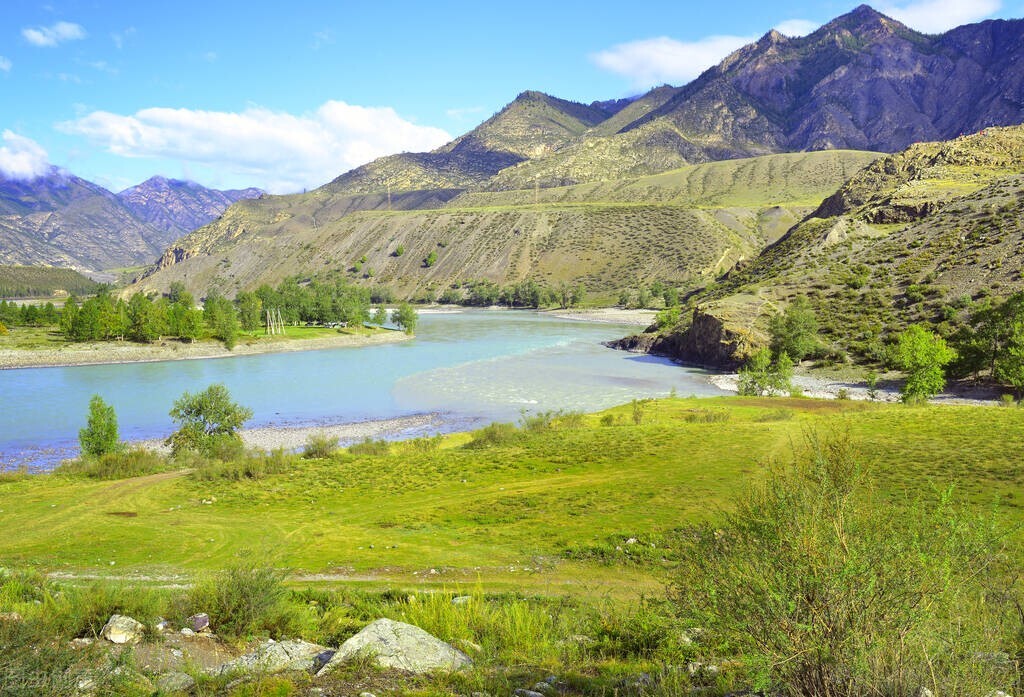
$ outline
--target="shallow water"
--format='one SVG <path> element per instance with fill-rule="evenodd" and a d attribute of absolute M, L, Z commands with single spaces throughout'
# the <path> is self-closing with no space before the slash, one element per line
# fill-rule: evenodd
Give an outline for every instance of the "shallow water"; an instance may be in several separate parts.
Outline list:
<path fill-rule="evenodd" d="M 185 391 L 198 391 L 215 382 L 225 383 L 235 400 L 253 409 L 254 417 L 246 426 L 293 426 L 360 421 L 428 412 L 442 412 L 445 430 L 471 427 L 495 420 L 517 420 L 522 411 L 570 410 L 593 411 L 641 397 L 664 396 L 674 389 L 681 395 L 723 394 L 707 383 L 704 371 L 679 367 L 665 360 L 610 350 L 600 343 L 636 331 L 636 327 L 565 320 L 530 312 L 477 311 L 452 314 L 422 314 L 415 340 L 395 344 L 213 359 L 59 368 L 36 368 L 0 371 L 3 405 L 0 414 L 0 466 L 47 466 L 77 453 L 77 432 L 84 424 L 90 395 L 99 394 L 116 409 L 123 440 L 139 440 L 166 436 L 173 428 L 168 413 L 175 398 Z"/>

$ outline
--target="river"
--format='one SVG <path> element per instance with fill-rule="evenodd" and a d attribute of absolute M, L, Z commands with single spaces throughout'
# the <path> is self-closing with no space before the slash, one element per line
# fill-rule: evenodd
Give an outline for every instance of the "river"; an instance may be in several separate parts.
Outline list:
<path fill-rule="evenodd" d="M 635 326 L 574 321 L 523 311 L 468 311 L 448 314 L 421 314 L 416 339 L 394 344 L 213 359 L 0 371 L 3 405 L 0 417 L 0 469 L 23 465 L 45 468 L 77 453 L 77 431 L 84 425 L 90 396 L 97 393 L 115 408 L 123 440 L 140 440 L 166 436 L 174 429 L 168 413 L 174 400 L 185 391 L 198 391 L 217 381 L 226 385 L 235 400 L 253 409 L 254 417 L 246 426 L 302 426 L 343 423 L 436 412 L 441 414 L 441 432 L 470 428 L 496 420 L 518 420 L 522 411 L 572 410 L 594 411 L 638 398 L 664 396 L 674 391 L 683 396 L 724 394 L 707 382 L 704 371 L 680 367 L 665 360 L 607 349 L 600 343 L 636 331 Z"/>

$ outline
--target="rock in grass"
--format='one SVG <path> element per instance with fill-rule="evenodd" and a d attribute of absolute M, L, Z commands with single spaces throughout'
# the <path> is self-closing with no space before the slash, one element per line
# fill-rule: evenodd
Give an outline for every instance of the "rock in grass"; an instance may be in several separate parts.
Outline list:
<path fill-rule="evenodd" d="M 114 614 L 111 617 L 101 630 L 101 637 L 115 644 L 137 644 L 142 640 L 145 630 L 145 626 L 131 617 Z"/>
<path fill-rule="evenodd" d="M 208 613 L 198 613 L 187 618 L 188 627 L 195 632 L 210 631 L 210 619 Z"/>
<path fill-rule="evenodd" d="M 19 623 L 23 621 L 23 617 L 17 612 L 0 612 L 0 623 Z"/>
<path fill-rule="evenodd" d="M 161 676 L 157 679 L 156 684 L 157 689 L 162 693 L 174 693 L 191 691 L 195 684 L 195 680 L 188 674 L 181 672 L 173 672 Z"/>
<path fill-rule="evenodd" d="M 316 667 L 318 659 L 328 648 L 301 640 L 289 640 L 278 642 L 268 639 L 254 651 L 222 665 L 219 670 L 220 674 L 239 673 L 274 673 L 286 671 L 312 671 Z"/>
<path fill-rule="evenodd" d="M 416 674 L 421 674 L 436 671 L 454 671 L 472 666 L 472 660 L 465 654 L 416 626 L 387 619 L 378 619 L 343 644 L 331 660 L 317 674 L 325 674 L 344 663 L 359 656 L 370 656 L 381 667 L 401 670 Z"/>

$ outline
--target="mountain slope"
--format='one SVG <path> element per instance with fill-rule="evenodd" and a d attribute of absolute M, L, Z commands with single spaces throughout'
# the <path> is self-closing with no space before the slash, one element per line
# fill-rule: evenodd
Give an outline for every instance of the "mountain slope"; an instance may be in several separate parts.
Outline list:
<path fill-rule="evenodd" d="M 484 279 L 506 284 L 529 278 L 550 283 L 583 281 L 592 291 L 609 292 L 660 279 L 686 286 L 713 278 L 738 260 L 751 257 L 812 210 L 842 182 L 879 155 L 872 153 L 833 151 L 714 163 L 643 178 L 564 188 L 502 192 L 446 192 L 443 200 L 433 192 L 393 193 L 390 211 L 384 195 L 342 198 L 319 191 L 302 196 L 273 197 L 236 204 L 221 219 L 179 241 L 163 258 L 159 269 L 136 284 L 137 290 L 164 290 L 178 280 L 199 294 L 214 285 L 230 295 L 292 274 L 337 271 L 365 283 L 385 283 L 410 296 L 436 295 L 453 284 Z M 423 261 L 433 250 L 438 262 L 428 267 Z"/>
<path fill-rule="evenodd" d="M 239 200 L 259 197 L 264 192 L 255 188 L 222 191 L 207 188 L 194 182 L 169 179 L 157 175 L 142 183 L 119 192 L 116 197 L 133 215 L 143 222 L 171 236 L 164 244 L 168 244 L 179 237 L 214 220 L 232 204 Z"/>
<path fill-rule="evenodd" d="M 30 181 L 18 181 L 0 178 L 0 263 L 7 264 L 63 266 L 88 270 L 98 270 L 147 263 L 158 257 L 168 235 L 136 219 L 112 193 L 97 185 L 64 172 L 55 169 L 48 174 Z"/>
<path fill-rule="evenodd" d="M 917 142 L 948 139 L 992 125 L 1011 125 L 1024 122 L 1024 20 L 994 20 L 960 27 L 939 36 L 925 36 L 863 5 L 803 38 L 788 38 L 774 31 L 736 52 L 686 86 L 672 91 L 662 104 L 626 124 L 620 111 L 612 128 L 611 120 L 590 131 L 589 136 L 551 155 L 504 171 L 488 184 L 491 189 L 524 188 L 526 184 L 559 185 L 657 172 L 663 167 L 776 152 L 842 148 L 894 152 Z"/>
<path fill-rule="evenodd" d="M 409 190 L 469 188 L 481 184 L 498 172 L 521 161 L 555 151 L 613 114 L 615 109 L 573 103 L 538 92 L 527 91 L 521 94 L 512 102 L 479 126 L 448 144 L 429 153 L 405 153 L 383 157 L 344 174 L 324 186 L 330 192 L 351 195 Z"/>
<path fill-rule="evenodd" d="M 950 141 L 917 144 L 900 153 L 882 158 L 855 175 L 815 211 L 749 263 L 729 273 L 720 283 L 696 299 L 701 308 L 698 330 L 707 335 L 711 324 L 749 348 L 763 341 L 768 317 L 796 295 L 806 295 L 817 311 L 827 337 L 858 354 L 877 359 L 886 333 L 911 323 L 952 324 L 969 304 L 991 294 L 1002 295 L 1024 288 L 1024 127 L 995 128 Z M 715 352 L 706 340 L 696 340 L 693 328 L 682 327 L 667 338 L 665 346 L 679 358 L 729 365 L 729 357 Z"/>

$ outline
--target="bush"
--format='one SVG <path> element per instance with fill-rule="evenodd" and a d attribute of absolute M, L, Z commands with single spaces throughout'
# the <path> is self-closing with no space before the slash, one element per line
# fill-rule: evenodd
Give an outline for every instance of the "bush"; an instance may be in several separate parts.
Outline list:
<path fill-rule="evenodd" d="M 116 415 L 112 406 L 106 404 L 99 395 L 93 395 L 90 400 L 86 427 L 79 431 L 79 440 L 82 453 L 86 455 L 98 456 L 113 452 L 119 447 L 119 439 Z"/>
<path fill-rule="evenodd" d="M 323 459 L 328 458 L 334 454 L 338 448 L 338 437 L 323 433 L 315 433 L 308 436 L 303 452 L 303 457 L 314 459 Z"/>
<path fill-rule="evenodd" d="M 259 452 L 249 453 L 243 453 L 235 457 L 211 461 L 201 461 L 191 464 L 195 469 L 193 476 L 197 479 L 205 481 L 219 480 L 240 481 L 244 479 L 258 480 L 270 475 L 283 473 L 292 466 L 292 455 L 288 454 L 283 448 L 277 448 L 268 453 Z"/>
<path fill-rule="evenodd" d="M 763 482 L 751 486 L 719 524 L 708 526 L 681 538 L 681 563 L 672 594 L 685 622 L 708 629 L 710 650 L 745 657 L 756 690 L 769 694 L 820 696 L 912 695 L 922 686 L 937 694 L 980 695 L 1009 687 L 1014 677 L 1012 663 L 977 660 L 998 650 L 1004 606 L 981 585 L 996 578 L 1001 534 L 991 519 L 975 517 L 953 503 L 948 492 L 937 492 L 894 505 L 877 494 L 861 457 L 845 438 L 822 440 L 812 435 L 788 467 L 770 466 Z"/>
<path fill-rule="evenodd" d="M 353 444 L 348 448 L 348 452 L 353 455 L 362 456 L 382 456 L 390 454 L 391 444 L 385 440 L 375 440 L 368 437 L 361 442 Z"/>
<path fill-rule="evenodd" d="M 791 382 L 793 367 L 788 355 L 783 351 L 773 363 L 769 349 L 763 348 L 751 356 L 748 362 L 739 372 L 738 393 L 743 396 L 760 396 L 764 394 L 772 396 L 778 393 L 787 393 L 791 388 Z"/>
<path fill-rule="evenodd" d="M 157 453 L 143 448 L 136 447 L 125 450 L 63 462 L 55 471 L 60 474 L 77 475 L 100 480 L 124 479 L 162 472 L 171 468 L 166 458 Z"/>
<path fill-rule="evenodd" d="M 217 634 L 232 642 L 259 634 L 269 634 L 273 639 L 293 635 L 298 631 L 301 620 L 286 604 L 287 592 L 283 584 L 286 573 L 268 567 L 247 563 L 239 563 L 218 573 L 201 580 L 193 587 L 178 610 L 181 620 L 200 611 L 209 614 L 211 626 Z"/>
<path fill-rule="evenodd" d="M 480 430 L 473 432 L 471 441 L 464 447 L 471 448 L 482 448 L 508 444 L 514 441 L 519 435 L 519 431 L 513 424 L 507 423 L 492 423 Z"/>

